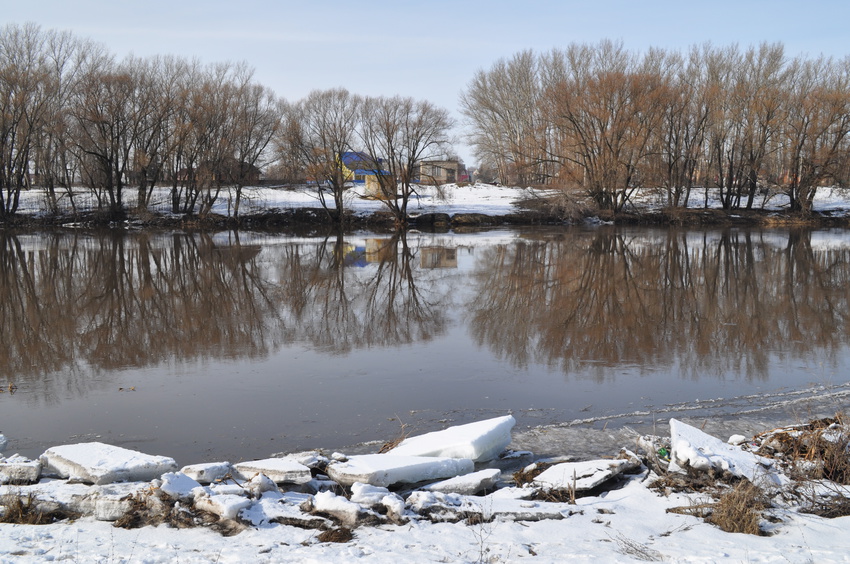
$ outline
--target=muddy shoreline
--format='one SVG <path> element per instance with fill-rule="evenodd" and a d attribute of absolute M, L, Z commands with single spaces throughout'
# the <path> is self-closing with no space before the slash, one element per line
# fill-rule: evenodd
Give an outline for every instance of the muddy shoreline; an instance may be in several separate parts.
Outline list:
<path fill-rule="evenodd" d="M 411 216 L 404 228 L 438 232 L 473 230 L 495 227 L 557 225 L 579 225 L 587 223 L 640 226 L 675 227 L 763 227 L 850 228 L 850 210 L 805 214 L 767 210 L 729 210 L 694 208 L 682 209 L 678 208 L 653 211 L 616 213 L 603 211 L 589 214 L 567 216 L 542 210 L 519 210 L 512 214 L 492 215 L 477 213 L 430 213 Z M 53 215 L 16 215 L 0 220 L 0 229 L 97 228 L 221 230 L 228 229 L 273 230 L 290 230 L 299 234 L 324 233 L 341 229 L 345 231 L 368 230 L 379 232 L 397 231 L 397 225 L 390 213 L 380 211 L 364 215 L 348 214 L 340 221 L 321 208 L 295 208 L 286 210 L 274 210 L 235 217 L 212 214 L 202 217 L 194 215 L 176 215 L 129 211 L 118 216 L 102 212 Z"/>

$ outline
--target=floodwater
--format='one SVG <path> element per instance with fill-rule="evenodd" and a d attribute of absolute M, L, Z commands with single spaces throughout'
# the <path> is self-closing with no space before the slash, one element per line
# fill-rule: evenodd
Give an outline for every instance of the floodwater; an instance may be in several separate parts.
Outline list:
<path fill-rule="evenodd" d="M 539 444 L 549 426 L 599 432 L 626 426 L 647 427 L 673 416 L 725 420 L 780 409 L 784 418 L 845 409 L 850 395 L 850 238 L 845 231 L 624 229 L 607 227 L 489 231 L 472 233 L 300 237 L 270 233 L 98 232 L 0 233 L 0 431 L 10 440 L 4 454 L 38 455 L 50 446 L 96 440 L 175 458 L 180 465 L 215 460 L 237 461 L 311 448 L 336 449 L 395 438 L 402 431 L 417 433 L 512 412 L 518 420 L 517 433 L 532 433 Z"/>

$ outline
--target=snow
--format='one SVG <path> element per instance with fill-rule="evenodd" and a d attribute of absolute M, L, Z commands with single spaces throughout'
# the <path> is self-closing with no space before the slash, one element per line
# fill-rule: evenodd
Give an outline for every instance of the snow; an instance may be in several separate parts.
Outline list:
<path fill-rule="evenodd" d="M 466 458 L 478 462 L 491 460 L 500 454 L 511 442 L 511 431 L 516 422 L 512 415 L 500 417 L 453 427 L 443 430 L 405 439 L 390 452 L 397 455 Z"/>
<path fill-rule="evenodd" d="M 222 494 L 210 495 L 206 492 L 202 492 L 195 497 L 194 504 L 197 509 L 213 513 L 225 519 L 234 519 L 238 516 L 240 511 L 248 507 L 253 503 L 250 499 L 240 495 L 232 494 Z"/>
<path fill-rule="evenodd" d="M 328 465 L 327 473 L 334 480 L 343 485 L 351 485 L 356 482 L 385 487 L 397 484 L 412 484 L 424 481 L 448 478 L 472 472 L 474 467 L 473 460 L 438 457 L 406 456 L 392 454 L 353 455 L 344 462 L 335 462 Z"/>
<path fill-rule="evenodd" d="M 768 483 L 777 487 L 788 484 L 788 479 L 774 468 L 771 460 L 740 449 L 733 445 L 726 443 L 676 419 L 670 419 L 671 445 L 671 470 L 675 471 L 677 466 L 684 468 L 689 467 L 703 471 L 713 469 L 727 471 L 736 476 L 745 478 L 756 484 Z"/>
<path fill-rule="evenodd" d="M 577 499 L 575 504 L 531 500 L 534 487 L 505 487 L 483 497 L 425 490 L 411 492 L 406 499 L 384 486 L 352 483 L 350 500 L 328 489 L 314 494 L 278 491 L 267 476 L 259 474 L 246 484 L 225 483 L 204 487 L 185 474 L 170 471 L 151 483 L 139 482 L 93 486 L 46 478 L 34 486 L 0 486 L 0 496 L 17 494 L 85 511 L 84 518 L 47 525 L 0 524 L 0 562 L 26 563 L 53 561 L 131 562 L 160 563 L 179 561 L 185 563 L 294 562 L 466 562 L 634 562 L 660 560 L 675 562 L 833 562 L 850 560 L 850 517 L 826 519 L 801 512 L 779 503 L 771 511 L 772 520 L 761 525 L 773 535 L 768 537 L 726 533 L 699 518 L 667 511 L 706 502 L 705 494 L 660 493 L 647 487 L 653 476 L 645 469 L 622 477 L 621 487 Z M 208 527 L 180 529 L 163 525 L 127 530 L 97 519 L 116 520 L 129 506 L 128 498 L 152 492 L 152 485 L 180 499 L 192 495 L 196 507 L 245 524 L 238 534 L 227 537 Z M 680 461 L 740 471 L 753 468 L 751 454 L 676 420 L 670 420 L 671 440 L 679 445 Z M 412 472 L 414 458 L 382 454 L 369 457 L 351 456 L 331 467 L 377 459 L 396 472 Z M 537 480 L 552 485 L 571 481 L 570 464 L 592 468 L 630 463 L 624 459 L 560 464 L 558 481 L 539 475 Z M 355 526 L 353 539 L 344 543 L 319 542 L 318 532 L 341 524 Z M 847 489 L 824 483 L 812 483 L 820 491 L 846 495 Z M 460 477 L 471 482 L 481 471 Z M 491 468 L 488 475 L 495 478 L 499 471 Z"/>
<path fill-rule="evenodd" d="M 52 447 L 41 456 L 41 462 L 44 467 L 44 473 L 100 485 L 120 481 L 147 481 L 159 477 L 163 474 L 177 469 L 177 465 L 173 458 L 149 455 L 115 446 L 97 442 Z"/>

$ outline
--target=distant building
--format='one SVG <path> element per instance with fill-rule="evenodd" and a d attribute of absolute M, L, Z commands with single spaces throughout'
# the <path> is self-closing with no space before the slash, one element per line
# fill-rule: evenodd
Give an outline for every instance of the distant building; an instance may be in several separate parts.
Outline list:
<path fill-rule="evenodd" d="M 343 172 L 347 181 L 354 183 L 356 185 L 362 185 L 365 189 L 365 195 L 377 198 L 381 198 L 383 196 L 378 176 L 389 176 L 389 172 L 382 169 L 383 160 L 379 158 L 375 158 L 363 152 L 344 152 L 340 157 L 343 167 Z"/>
<path fill-rule="evenodd" d="M 470 181 L 464 164 L 457 160 L 426 160 L 420 162 L 418 166 L 418 175 L 419 183 L 437 185 Z"/>

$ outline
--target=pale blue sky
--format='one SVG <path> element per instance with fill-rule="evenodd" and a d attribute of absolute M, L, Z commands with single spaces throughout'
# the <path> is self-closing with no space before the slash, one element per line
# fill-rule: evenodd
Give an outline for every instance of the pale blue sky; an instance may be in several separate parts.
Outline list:
<path fill-rule="evenodd" d="M 622 40 L 628 49 L 640 51 L 653 45 L 678 50 L 706 40 L 718 45 L 737 43 L 744 46 L 765 41 L 783 41 L 788 55 L 850 55 L 850 0 L 795 1 L 781 0 L 646 1 L 580 1 L 502 0 L 362 1 L 280 1 L 156 0 L 133 2 L 110 0 L 2 0 L 2 19 L 9 23 L 35 22 L 45 28 L 66 29 L 106 45 L 115 55 L 173 54 L 199 58 L 204 62 L 245 61 L 256 69 L 255 78 L 292 102 L 314 89 L 342 86 L 355 93 L 375 95 L 402 95 L 424 98 L 456 112 L 458 96 L 476 71 L 526 48 L 541 52 L 573 42 L 595 42 L 601 39 Z"/>

